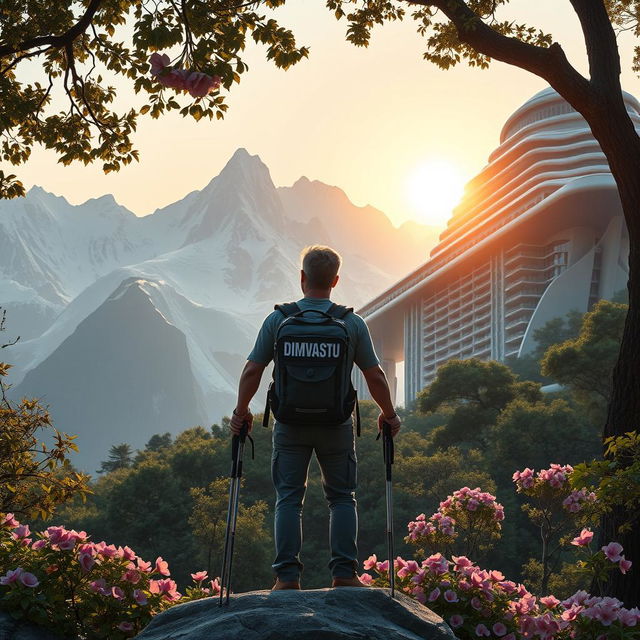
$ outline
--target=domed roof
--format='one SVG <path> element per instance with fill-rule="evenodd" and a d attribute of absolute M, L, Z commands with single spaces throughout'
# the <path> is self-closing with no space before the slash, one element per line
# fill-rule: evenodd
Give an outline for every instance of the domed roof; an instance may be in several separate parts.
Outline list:
<path fill-rule="evenodd" d="M 513 113 L 504 124 L 500 136 L 500 144 L 518 131 L 529 125 L 542 120 L 555 120 L 559 117 L 576 112 L 552 87 L 548 87 L 535 94 Z M 632 95 L 627 92 L 623 91 L 623 97 L 628 111 L 640 115 L 640 102 Z"/>

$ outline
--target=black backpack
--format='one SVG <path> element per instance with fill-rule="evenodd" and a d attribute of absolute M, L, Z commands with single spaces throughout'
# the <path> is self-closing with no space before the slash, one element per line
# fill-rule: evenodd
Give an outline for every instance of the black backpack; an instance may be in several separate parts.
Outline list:
<path fill-rule="evenodd" d="M 334 303 L 326 312 L 315 309 L 301 310 L 296 302 L 274 306 L 283 314 L 284 318 L 277 328 L 274 343 L 274 361 L 273 380 L 269 388 L 263 424 L 268 427 L 269 412 L 273 411 L 275 418 L 284 424 L 309 425 L 319 424 L 338 425 L 347 421 L 355 409 L 358 436 L 361 430 L 356 392 L 351 382 L 351 371 L 348 365 L 349 335 L 343 318 L 354 310 Z"/>

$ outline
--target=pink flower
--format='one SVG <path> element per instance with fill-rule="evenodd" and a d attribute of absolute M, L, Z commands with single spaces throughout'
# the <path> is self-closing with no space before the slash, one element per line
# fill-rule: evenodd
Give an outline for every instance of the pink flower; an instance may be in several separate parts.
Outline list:
<path fill-rule="evenodd" d="M 7 513 L 4 517 L 0 523 L 0 525 L 5 527 L 12 528 L 18 527 L 20 524 L 15 518 L 13 513 Z"/>
<path fill-rule="evenodd" d="M 46 546 L 48 540 L 42 539 L 35 541 L 30 547 L 34 550 L 39 550 Z"/>
<path fill-rule="evenodd" d="M 45 535 L 49 540 L 52 545 L 55 545 L 66 531 L 63 527 L 57 526 L 51 526 L 46 529 Z"/>
<path fill-rule="evenodd" d="M 88 554 L 92 556 L 95 556 L 97 552 L 96 553 L 95 545 L 92 543 L 84 543 L 86 544 L 82 544 L 78 549 L 78 552 Z"/>
<path fill-rule="evenodd" d="M 489 636 L 492 634 L 491 633 L 487 627 L 483 624 L 478 624 L 475 629 L 475 633 L 477 637 L 485 636 Z"/>
<path fill-rule="evenodd" d="M 136 562 L 137 562 L 138 569 L 143 572 L 147 573 L 152 571 L 151 564 L 150 562 L 147 562 L 138 557 Z"/>
<path fill-rule="evenodd" d="M 168 567 L 168 563 L 161 558 L 163 557 L 158 557 L 155 562 L 155 571 L 165 576 L 169 576 L 170 572 Z"/>
<path fill-rule="evenodd" d="M 455 603 L 459 601 L 459 599 L 455 591 L 454 591 L 450 589 L 446 590 L 444 594 L 444 598 L 447 602 L 451 603 Z"/>
<path fill-rule="evenodd" d="M 210 582 L 211 590 L 213 594 L 213 595 L 221 593 L 220 592 L 220 588 L 219 579 L 217 578 L 211 581 Z"/>
<path fill-rule="evenodd" d="M 410 561 L 405 562 L 401 569 L 397 573 L 398 577 L 403 578 L 409 576 L 409 575 L 418 573 L 421 570 L 417 562 L 412 560 L 408 560 Z"/>
<path fill-rule="evenodd" d="M 203 97 L 215 89 L 219 88 L 221 81 L 220 76 L 210 76 L 201 72 L 191 72 L 186 79 L 185 84 L 185 88 L 192 97 Z"/>
<path fill-rule="evenodd" d="M 186 88 L 186 83 L 189 73 L 189 72 L 183 69 L 172 69 L 169 73 L 157 76 L 158 80 L 163 86 L 180 91 L 184 91 Z"/>
<path fill-rule="evenodd" d="M 376 567 L 377 559 L 377 555 L 373 554 L 363 562 L 363 568 L 366 570 L 370 570 L 375 568 Z"/>
<path fill-rule="evenodd" d="M 208 578 L 208 573 L 205 571 L 202 571 L 191 574 L 192 579 L 196 582 L 200 583 Z"/>
<path fill-rule="evenodd" d="M 572 545 L 579 546 L 585 546 L 589 545 L 593 538 L 594 533 L 588 529 L 583 528 L 580 534 L 575 538 L 571 542 Z"/>
<path fill-rule="evenodd" d="M 124 621 L 120 623 L 119 622 L 118 629 L 124 632 L 128 632 L 133 631 L 134 627 L 132 623 L 127 621 Z"/>
<path fill-rule="evenodd" d="M 446 573 L 448 569 L 448 562 L 442 554 L 438 553 L 431 556 L 422 562 L 422 566 L 426 568 L 434 574 L 439 575 Z"/>
<path fill-rule="evenodd" d="M 145 594 L 142 590 L 136 588 L 133 592 L 133 597 L 136 603 L 142 606 L 147 604 L 148 602 L 147 598 Z"/>
<path fill-rule="evenodd" d="M 137 557 L 135 553 L 130 547 L 126 546 L 122 549 L 122 557 L 130 561 L 134 561 Z"/>
<path fill-rule="evenodd" d="M 550 609 L 557 607 L 557 605 L 561 603 L 560 602 L 557 598 L 552 595 L 540 598 L 540 602 L 546 606 Z"/>
<path fill-rule="evenodd" d="M 14 570 L 8 570 L 5 576 L 0 577 L 0 585 L 7 585 L 13 583 L 17 581 L 24 570 L 20 566 Z"/>
<path fill-rule="evenodd" d="M 112 586 L 110 594 L 111 593 L 112 597 L 118 600 L 122 600 L 125 596 L 124 592 L 121 588 L 117 586 Z"/>
<path fill-rule="evenodd" d="M 29 525 L 20 525 L 15 527 L 11 535 L 13 539 L 17 540 L 28 537 L 31 533 L 30 530 Z"/>
<path fill-rule="evenodd" d="M 454 614 L 450 619 L 449 621 L 449 625 L 453 628 L 457 628 L 461 626 L 464 622 L 464 617 L 458 614 Z"/>
<path fill-rule="evenodd" d="M 561 616 L 562 620 L 567 622 L 571 622 L 577 618 L 579 613 L 582 611 L 583 607 L 577 604 L 573 604 L 568 608 L 562 612 Z"/>
<path fill-rule="evenodd" d="M 493 625 L 492 630 L 495 636 L 500 637 L 504 636 L 507 632 L 507 628 L 506 627 L 503 623 L 499 622 Z"/>
<path fill-rule="evenodd" d="M 160 54 L 156 52 L 150 56 L 149 61 L 151 65 L 151 75 L 159 75 L 170 63 L 170 57 L 166 54 Z"/>
<path fill-rule="evenodd" d="M 72 536 L 67 533 L 57 544 L 58 549 L 65 551 L 74 549 L 76 543 L 76 539 Z"/>
<path fill-rule="evenodd" d="M 483 606 L 481 601 L 480 600 L 477 596 L 475 596 L 471 599 L 470 603 L 472 607 L 476 610 L 480 610 Z"/>
<path fill-rule="evenodd" d="M 522 471 L 516 471 L 513 475 L 513 480 L 518 486 L 518 488 L 526 489 L 532 487 L 534 483 L 534 472 L 531 468 L 526 468 Z"/>
<path fill-rule="evenodd" d="M 106 582 L 104 578 L 100 578 L 91 582 L 90 582 L 89 586 L 92 591 L 97 593 L 101 593 L 105 596 L 106 586 Z"/>
<path fill-rule="evenodd" d="M 373 578 L 369 573 L 364 573 L 359 576 L 359 580 L 364 584 L 369 585 L 373 582 Z"/>
<path fill-rule="evenodd" d="M 603 551 L 607 559 L 613 562 L 619 562 L 621 558 L 621 553 L 623 550 L 623 546 L 616 542 L 611 542 L 607 545 L 602 547 L 602 551 Z"/>
<path fill-rule="evenodd" d="M 636 608 L 629 610 L 622 608 L 618 613 L 618 619 L 623 626 L 631 627 L 635 626 L 640 619 L 640 611 Z"/>
<path fill-rule="evenodd" d="M 626 574 L 626 572 L 630 569 L 632 565 L 632 561 L 627 560 L 623 555 L 620 558 L 619 564 L 619 568 L 621 572 L 621 573 Z"/>
<path fill-rule="evenodd" d="M 141 579 L 141 574 L 139 570 L 135 569 L 129 569 L 123 574 L 122 579 L 133 584 L 137 584 Z"/>
<path fill-rule="evenodd" d="M 95 559 L 91 554 L 87 553 L 80 553 L 79 558 L 79 563 L 84 571 L 89 572 L 95 563 Z"/>
<path fill-rule="evenodd" d="M 441 592 L 439 588 L 437 587 L 431 591 L 427 599 L 430 603 L 434 601 L 439 597 Z"/>
<path fill-rule="evenodd" d="M 151 580 L 149 588 L 151 593 L 162 594 L 166 599 L 171 601 L 179 599 L 181 596 L 177 591 L 177 586 L 174 580 L 168 579 L 162 579 L 160 580 Z"/>
<path fill-rule="evenodd" d="M 454 571 L 460 571 L 461 568 L 473 566 L 473 563 L 465 556 L 452 556 L 452 559 L 455 565 L 454 567 Z"/>
<path fill-rule="evenodd" d="M 113 545 L 108 545 L 103 541 L 94 546 L 97 553 L 106 558 L 112 558 L 118 555 L 117 548 Z"/>
<path fill-rule="evenodd" d="M 382 572 L 388 572 L 389 568 L 389 562 L 390 561 L 386 560 L 382 562 L 378 562 L 376 565 L 376 569 L 379 573 Z"/>
<path fill-rule="evenodd" d="M 580 590 L 573 595 L 569 598 L 563 601 L 562 604 L 566 609 L 574 605 L 583 605 L 588 597 L 589 599 L 589 595 L 585 590 Z"/>
<path fill-rule="evenodd" d="M 24 586 L 32 588 L 38 586 L 39 582 L 35 575 L 31 573 L 23 571 L 19 576 L 19 580 Z"/>

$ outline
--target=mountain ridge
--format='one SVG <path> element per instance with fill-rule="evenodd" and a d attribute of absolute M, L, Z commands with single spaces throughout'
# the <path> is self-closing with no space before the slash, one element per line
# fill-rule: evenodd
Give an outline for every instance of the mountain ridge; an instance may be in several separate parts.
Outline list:
<path fill-rule="evenodd" d="M 72 206 L 66 199 L 34 186 L 24 200 L 0 205 L 0 299 L 8 310 L 7 330 L 15 334 L 14 326 L 29 329 L 11 351 L 14 391 L 53 397 L 54 404 L 74 402 L 53 378 L 52 357 L 74 386 L 91 395 L 82 385 L 85 372 L 67 365 L 75 359 L 90 367 L 84 353 L 91 350 L 107 363 L 117 356 L 122 364 L 126 355 L 115 347 L 116 333 L 98 318 L 111 317 L 121 333 L 142 336 L 139 309 L 144 300 L 145 316 L 159 335 L 167 336 L 184 371 L 185 381 L 175 398 L 175 405 L 185 408 L 184 420 L 165 430 L 180 432 L 196 414 L 187 410 L 197 397 L 198 419 L 216 421 L 229 412 L 240 371 L 264 316 L 272 310 L 274 303 L 300 298 L 298 253 L 304 245 L 321 243 L 333 246 L 343 255 L 344 266 L 334 298 L 336 302 L 358 307 L 428 257 L 429 230 L 418 226 L 401 232 L 383 213 L 372 207 L 355 207 L 341 189 L 306 179 L 277 189 L 262 159 L 239 148 L 220 173 L 205 186 L 147 216 L 137 217 L 108 194 Z M 139 384 L 131 372 L 144 370 L 144 363 L 134 362 L 116 381 L 98 368 L 89 372 L 94 385 L 114 397 Z M 139 356 L 163 371 L 153 371 L 160 385 L 171 365 L 162 354 L 162 345 L 147 344 Z M 64 431 L 89 433 L 75 413 L 66 406 L 60 409 Z M 139 412 L 140 439 L 159 431 Z M 140 406 L 153 407 L 153 389 L 142 384 Z M 96 446 L 105 446 L 100 434 L 103 416 L 96 423 Z M 119 425 L 128 419 L 114 407 L 111 417 Z M 97 332 L 92 343 L 86 328 L 90 317 Z M 124 304 L 132 286 L 138 303 Z"/>

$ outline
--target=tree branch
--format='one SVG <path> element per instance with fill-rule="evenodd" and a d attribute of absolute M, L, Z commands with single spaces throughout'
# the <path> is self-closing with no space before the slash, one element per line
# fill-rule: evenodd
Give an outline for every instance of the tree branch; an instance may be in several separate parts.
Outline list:
<path fill-rule="evenodd" d="M 591 81 L 596 89 L 604 94 L 614 92 L 621 93 L 620 79 L 621 67 L 615 32 L 602 0 L 570 0 L 572 6 L 579 19 L 586 45 Z"/>
<path fill-rule="evenodd" d="M 526 70 L 544 79 L 576 109 L 578 104 L 583 110 L 586 99 L 591 92 L 590 83 L 569 62 L 560 44 L 554 43 L 548 48 L 533 45 L 499 33 L 486 24 L 479 15 L 469 8 L 465 0 L 406 0 L 409 4 L 434 7 L 440 10 L 453 24 L 456 28 L 460 41 L 472 47 L 478 52 L 491 58 Z"/>
<path fill-rule="evenodd" d="M 86 10 L 77 23 L 64 33 L 60 35 L 56 35 L 38 36 L 22 42 L 17 45 L 0 46 L 0 58 L 22 52 L 27 51 L 32 48 L 47 45 L 56 48 L 60 48 L 73 42 L 73 40 L 85 31 L 91 23 L 95 14 L 103 0 L 91 0 Z"/>

